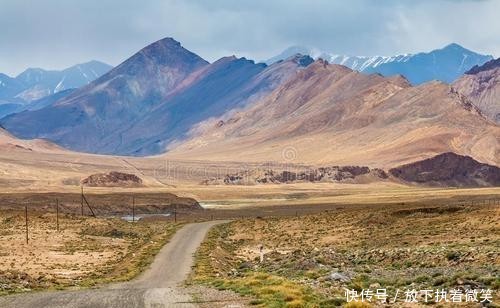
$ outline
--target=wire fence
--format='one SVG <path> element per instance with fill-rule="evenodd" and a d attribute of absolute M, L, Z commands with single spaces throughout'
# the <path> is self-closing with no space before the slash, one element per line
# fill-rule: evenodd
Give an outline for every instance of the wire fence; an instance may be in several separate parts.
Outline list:
<path fill-rule="evenodd" d="M 62 202 L 56 198 L 51 206 L 44 208 L 44 213 L 50 212 L 55 214 L 54 221 L 54 228 L 60 232 L 59 220 L 62 214 L 66 218 L 90 217 L 95 218 L 117 218 L 132 222 L 138 222 L 151 219 L 174 223 L 181 222 L 187 223 L 191 222 L 217 220 L 227 220 L 272 217 L 299 216 L 317 214 L 323 212 L 333 213 L 337 210 L 343 210 L 353 205 L 332 204 L 298 205 L 285 205 L 238 209 L 209 209 L 183 207 L 157 197 L 158 202 L 152 203 L 152 199 L 148 198 L 147 202 L 141 202 L 140 198 L 132 197 L 129 204 L 119 204 L 120 211 L 111 211 L 104 206 L 94 204 L 82 192 L 79 213 L 74 201 L 70 205 Z M 439 207 L 456 208 L 479 208 L 491 210 L 500 210 L 500 198 L 473 198 L 466 200 L 444 200 L 427 204 L 424 202 L 408 203 L 403 202 L 387 204 L 405 207 L 422 210 Z M 25 200 L 23 206 L 26 240 L 26 244 L 29 244 L 30 224 L 30 214 L 36 215 L 40 214 L 40 207 L 29 207 L 29 200 Z M 51 212 L 46 210 L 52 208 Z"/>

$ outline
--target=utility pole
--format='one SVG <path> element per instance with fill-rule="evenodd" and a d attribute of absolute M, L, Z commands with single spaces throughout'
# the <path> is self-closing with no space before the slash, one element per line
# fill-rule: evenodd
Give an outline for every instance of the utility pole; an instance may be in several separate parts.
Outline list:
<path fill-rule="evenodd" d="M 56 200 L 56 222 L 57 230 L 59 233 L 59 202 L 57 198 Z"/>
<path fill-rule="evenodd" d="M 135 198 L 133 195 L 132 210 L 132 222 L 135 222 Z"/>
<path fill-rule="evenodd" d="M 84 214 L 84 201 L 83 186 L 81 186 L 81 216 L 85 215 Z"/>
<path fill-rule="evenodd" d="M 25 220 L 26 236 L 26 244 L 28 244 L 29 240 L 28 222 L 28 207 L 26 203 L 25 208 Z"/>

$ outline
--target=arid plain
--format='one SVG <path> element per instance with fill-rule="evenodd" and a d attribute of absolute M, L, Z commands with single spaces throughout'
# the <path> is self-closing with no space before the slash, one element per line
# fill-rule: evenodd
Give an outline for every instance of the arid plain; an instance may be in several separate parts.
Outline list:
<path fill-rule="evenodd" d="M 41 146 L 9 147 L 8 151 L 0 151 L 2 219 L 0 269 L 5 275 L 3 293 L 10 293 L 41 289 L 88 288 L 108 282 L 132 279 L 152 261 L 152 257 L 182 223 L 229 218 L 235 222 L 215 228 L 197 254 L 195 270 L 187 289 L 201 307 L 224 307 L 228 301 L 241 306 L 247 305 L 300 307 L 309 305 L 329 307 L 346 304 L 342 294 L 344 286 L 359 288 L 385 284 L 392 290 L 412 283 L 452 287 L 464 281 L 495 289 L 498 282 L 493 279 L 491 269 L 497 268 L 498 256 L 492 249 L 500 239 L 496 218 L 499 214 L 500 188 L 453 188 L 410 185 L 392 178 L 375 181 L 369 177 L 357 182 L 322 183 L 256 184 L 250 178 L 248 183 L 209 185 L 205 180 L 252 169 L 301 170 L 310 166 L 288 163 L 252 163 L 168 160 L 164 157 L 137 158 L 83 154 Z M 81 180 L 92 174 L 114 171 L 139 175 L 143 182 L 137 187 L 84 187 L 85 196 L 99 217 L 93 219 L 86 207 L 84 218 L 79 214 Z M 171 202 L 171 194 L 197 200 L 206 210 L 179 210 L 176 224 L 172 218 L 145 220 L 138 224 L 131 225 L 109 215 L 131 215 L 134 201 L 137 214 L 165 210 L 161 205 Z M 366 264 L 346 263 L 333 258 L 325 261 L 323 254 L 332 247 L 340 251 L 355 251 L 360 255 L 373 253 L 373 245 L 393 258 L 392 264 L 403 264 L 401 269 L 387 265 L 385 257 L 379 256 Z M 30 223 L 30 245 L 24 243 L 24 209 L 27 204 L 29 209 Z M 349 272 L 349 282 L 329 281 L 330 271 Z M 61 202 L 61 232 L 55 230 L 55 199 Z M 438 250 L 446 246 L 443 251 L 421 264 L 416 261 L 425 251 Z M 265 245 L 265 264 L 247 267 L 255 262 L 260 245 Z M 464 260 L 446 259 L 453 253 L 463 256 L 469 255 L 477 248 L 476 258 Z M 303 267 L 296 253 L 297 247 L 313 260 Z M 414 252 L 400 253 L 398 249 L 411 246 L 420 247 Z M 443 270 L 449 264 L 460 265 L 454 273 Z M 458 221 L 464 226 L 458 231 L 450 225 Z M 394 271 L 404 279 L 388 280 Z M 465 236 L 471 239 L 463 243 L 457 240 Z M 474 223 L 477 227 L 465 228 Z"/>

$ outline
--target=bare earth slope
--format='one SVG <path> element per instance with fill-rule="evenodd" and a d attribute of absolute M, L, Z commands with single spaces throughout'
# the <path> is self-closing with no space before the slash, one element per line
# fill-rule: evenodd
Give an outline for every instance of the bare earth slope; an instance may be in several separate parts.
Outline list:
<path fill-rule="evenodd" d="M 199 126 L 191 139 L 166 154 L 167 158 L 258 161 L 298 162 L 324 165 L 328 163 L 343 165 L 367 165 L 371 167 L 389 167 L 430 157 L 445 152 L 454 152 L 471 156 L 480 161 L 497 165 L 500 160 L 500 128 L 482 117 L 473 105 L 449 86 L 440 82 L 431 82 L 412 88 L 403 77 L 386 78 L 376 74 L 367 75 L 353 71 L 345 67 L 317 60 L 267 97 L 238 113 L 230 113 L 220 118 L 216 125 L 211 121 Z"/>
<path fill-rule="evenodd" d="M 468 97 L 481 111 L 485 116 L 499 124 L 500 124 L 500 58 L 488 62 L 481 66 L 475 66 L 469 71 L 456 81 L 452 85 L 461 93 Z"/>

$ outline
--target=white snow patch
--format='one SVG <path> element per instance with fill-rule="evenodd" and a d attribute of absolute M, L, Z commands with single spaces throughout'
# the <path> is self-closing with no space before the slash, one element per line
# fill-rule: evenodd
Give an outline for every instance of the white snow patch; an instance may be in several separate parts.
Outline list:
<path fill-rule="evenodd" d="M 59 82 L 55 88 L 53 92 L 56 93 L 61 91 L 65 89 L 64 84 L 63 84 L 66 77 L 67 76 L 63 76 L 63 77 Z"/>

